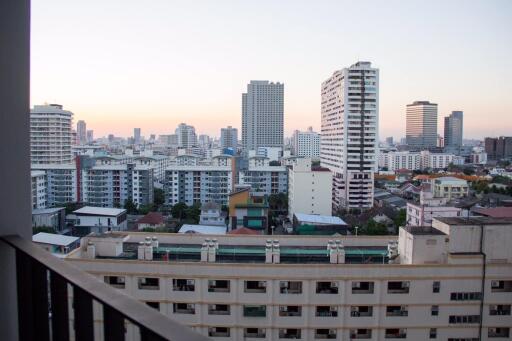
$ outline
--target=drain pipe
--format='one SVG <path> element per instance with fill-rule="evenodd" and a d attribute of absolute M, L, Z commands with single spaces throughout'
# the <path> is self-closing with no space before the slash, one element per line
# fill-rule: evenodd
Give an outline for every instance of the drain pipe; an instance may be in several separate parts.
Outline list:
<path fill-rule="evenodd" d="M 483 328 L 483 320 L 484 302 L 485 292 L 486 270 L 486 254 L 483 250 L 484 240 L 484 226 L 482 223 L 480 226 L 480 253 L 482 257 L 482 272 L 481 289 L 480 310 L 479 333 L 479 341 L 483 340 L 482 336 Z"/>

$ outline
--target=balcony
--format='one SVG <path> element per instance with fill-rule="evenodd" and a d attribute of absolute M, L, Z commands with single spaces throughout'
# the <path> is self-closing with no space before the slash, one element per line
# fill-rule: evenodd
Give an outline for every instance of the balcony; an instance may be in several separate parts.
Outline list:
<path fill-rule="evenodd" d="M 61 260 L 21 237 L 11 236 L 2 236 L 0 240 L 15 250 L 18 323 L 18 339 L 23 340 L 69 340 L 72 334 L 76 340 L 95 340 L 95 326 L 100 318 L 93 310 L 93 302 L 100 303 L 103 312 L 102 325 L 105 340 L 124 340 L 126 335 L 126 322 L 139 328 L 141 340 L 195 340 L 200 341 L 209 339 L 168 318 L 154 309 L 119 292 L 107 284 Z M 70 307 L 68 300 L 71 295 L 73 303 Z"/>
<path fill-rule="evenodd" d="M 408 281 L 389 281 L 387 287 L 388 291 L 387 289 L 388 294 L 405 294 L 409 293 L 410 282 Z"/>
<path fill-rule="evenodd" d="M 258 305 L 252 306 L 247 305 L 243 307 L 243 313 L 244 317 L 266 317 L 266 306 L 262 305 Z"/>

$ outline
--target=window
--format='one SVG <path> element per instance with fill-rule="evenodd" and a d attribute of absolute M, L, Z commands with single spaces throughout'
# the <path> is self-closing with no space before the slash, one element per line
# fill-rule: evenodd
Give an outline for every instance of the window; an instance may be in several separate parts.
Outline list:
<path fill-rule="evenodd" d="M 336 329 L 316 329 L 315 332 L 315 339 L 336 339 L 337 333 Z"/>
<path fill-rule="evenodd" d="M 435 305 L 431 307 L 431 316 L 438 316 L 439 314 L 439 306 Z"/>
<path fill-rule="evenodd" d="M 208 283 L 208 292 L 214 292 L 229 293 L 230 291 L 230 281 L 228 280 L 209 280 Z"/>
<path fill-rule="evenodd" d="M 408 311 L 407 306 L 387 306 L 386 309 L 386 316 L 392 317 L 397 316 L 408 316 Z"/>
<path fill-rule="evenodd" d="M 453 301 L 459 301 L 476 300 L 480 300 L 481 298 L 481 293 L 479 292 L 461 292 L 457 293 L 451 293 L 450 298 Z"/>
<path fill-rule="evenodd" d="M 351 317 L 371 317 L 373 314 L 373 307 L 371 306 L 351 306 Z"/>
<path fill-rule="evenodd" d="M 440 282 L 438 281 L 434 281 L 433 284 L 433 293 L 439 293 L 440 291 Z"/>
<path fill-rule="evenodd" d="M 244 331 L 244 337 L 251 338 L 266 338 L 266 329 L 262 328 L 245 328 Z"/>
<path fill-rule="evenodd" d="M 495 280 L 491 281 L 491 292 L 512 292 L 512 280 L 506 280 L 508 281 L 502 280 Z"/>
<path fill-rule="evenodd" d="M 147 301 L 146 304 L 151 307 L 157 310 L 160 310 L 160 303 L 158 302 L 151 301 Z"/>
<path fill-rule="evenodd" d="M 350 338 L 353 339 L 371 339 L 372 337 L 372 330 L 370 329 L 351 329 L 350 332 Z"/>
<path fill-rule="evenodd" d="M 506 327 L 496 327 L 492 328 L 488 328 L 488 337 L 491 338 L 509 338 L 510 334 L 510 328 Z"/>
<path fill-rule="evenodd" d="M 352 294 L 373 294 L 374 292 L 374 282 L 352 282 Z"/>
<path fill-rule="evenodd" d="M 230 337 L 230 329 L 226 327 L 209 327 L 208 330 L 208 336 L 211 337 Z"/>
<path fill-rule="evenodd" d="M 388 293 L 391 294 L 402 294 L 409 293 L 410 282 L 408 281 L 392 281 L 388 282 Z"/>
<path fill-rule="evenodd" d="M 386 329 L 385 332 L 385 338 L 393 338 L 391 339 L 400 338 L 406 338 L 406 329 L 402 329 L 393 328 L 389 329 Z"/>
<path fill-rule="evenodd" d="M 208 314 L 211 315 L 230 315 L 230 306 L 225 304 L 211 304 L 209 305 L 208 306 Z"/>
<path fill-rule="evenodd" d="M 302 311 L 301 306 L 279 306 L 279 316 L 284 317 L 300 317 Z"/>
<path fill-rule="evenodd" d="M 142 278 L 138 278 L 138 288 L 142 290 L 159 290 L 159 278 L 156 278 L 144 277 Z"/>
<path fill-rule="evenodd" d="M 123 276 L 105 276 L 104 278 L 104 282 L 116 288 L 124 289 L 125 287 L 125 277 Z"/>
<path fill-rule="evenodd" d="M 431 339 L 436 339 L 437 337 L 437 329 L 435 328 L 430 328 L 429 337 Z"/>
<path fill-rule="evenodd" d="M 301 329 L 279 329 L 279 339 L 300 339 L 301 337 Z"/>
<path fill-rule="evenodd" d="M 244 292 L 247 293 L 265 293 L 266 291 L 267 282 L 265 281 L 245 281 L 244 286 Z"/>
<path fill-rule="evenodd" d="M 266 317 L 266 306 L 264 305 L 244 305 L 243 308 L 243 316 L 246 317 Z"/>
<path fill-rule="evenodd" d="M 479 323 L 480 321 L 480 316 L 478 315 L 460 315 L 458 316 L 454 315 L 450 315 L 449 318 L 449 323 L 452 324 L 470 324 Z"/>
<path fill-rule="evenodd" d="M 176 314 L 195 314 L 195 304 L 187 303 L 174 303 L 173 306 L 173 312 Z"/>
<path fill-rule="evenodd" d="M 195 280 L 191 279 L 173 279 L 173 291 L 195 291 Z"/>
<path fill-rule="evenodd" d="M 338 283 L 336 282 L 316 282 L 316 293 L 319 294 L 338 294 Z"/>
<path fill-rule="evenodd" d="M 302 282 L 296 281 L 281 281 L 280 284 L 280 293 L 283 294 L 302 294 Z"/>
<path fill-rule="evenodd" d="M 508 305 L 490 305 L 489 308 L 489 315 L 493 316 L 498 315 L 511 315 L 511 306 L 510 304 Z"/>
<path fill-rule="evenodd" d="M 338 315 L 338 308 L 335 306 L 317 306 L 316 309 L 315 316 L 320 317 L 337 317 Z"/>

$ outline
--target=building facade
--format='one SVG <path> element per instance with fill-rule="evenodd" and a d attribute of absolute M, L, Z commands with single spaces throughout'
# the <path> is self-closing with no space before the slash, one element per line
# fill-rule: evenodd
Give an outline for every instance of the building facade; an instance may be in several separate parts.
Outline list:
<path fill-rule="evenodd" d="M 87 133 L 86 122 L 82 120 L 79 120 L 77 123 L 77 139 L 76 143 L 80 145 L 87 144 Z"/>
<path fill-rule="evenodd" d="M 255 196 L 261 196 L 282 193 L 287 193 L 288 185 L 287 168 L 283 166 L 270 166 L 268 157 L 256 157 L 258 156 L 249 158 L 248 168 L 239 171 L 239 185 L 246 185 L 251 187 L 251 193 Z"/>
<path fill-rule="evenodd" d="M 251 81 L 247 86 L 247 92 L 242 94 L 242 142 L 244 150 L 256 150 L 260 147 L 283 147 L 284 115 L 284 83 L 264 81 Z"/>
<path fill-rule="evenodd" d="M 368 62 L 358 62 L 350 67 L 336 72 L 322 84 L 321 150 L 320 154 L 322 166 L 330 169 L 333 176 L 333 207 L 367 209 L 373 207 L 373 175 L 377 167 L 378 148 L 379 102 L 379 71 Z"/>
<path fill-rule="evenodd" d="M 31 171 L 41 171 L 45 173 L 46 183 L 47 207 L 65 206 L 66 203 L 75 202 L 79 200 L 79 191 L 77 174 L 78 174 L 76 166 L 73 162 L 66 164 L 36 164 L 31 166 Z"/>
<path fill-rule="evenodd" d="M 44 171 L 32 170 L 31 173 L 31 197 L 32 209 L 43 209 L 47 207 L 47 187 L 46 174 Z"/>
<path fill-rule="evenodd" d="M 216 236 L 200 235 L 140 234 L 115 233 L 98 237 L 86 237 L 80 249 L 67 256 L 65 260 L 92 274 L 106 283 L 215 340 L 313 340 L 318 339 L 351 340 L 358 339 L 375 340 L 502 340 L 510 338 L 512 293 L 512 253 L 507 243 L 512 237 L 512 220 L 482 218 L 440 218 L 433 222 L 434 227 L 402 227 L 398 237 L 366 237 L 344 236 L 337 240 L 327 237 L 274 236 L 273 240 L 267 242 L 268 236 Z M 102 320 L 98 316 L 95 320 L 100 331 Z"/>
<path fill-rule="evenodd" d="M 432 153 L 428 151 L 414 152 L 405 151 L 399 152 L 389 151 L 391 152 L 381 152 L 379 155 L 379 168 L 388 168 L 388 171 L 396 171 L 400 169 L 415 170 L 433 169 L 435 170 L 448 168 L 449 164 L 454 162 L 456 156 L 452 154 L 442 153 Z"/>
<path fill-rule="evenodd" d="M 72 135 L 72 129 L 73 113 L 67 110 L 63 110 L 63 106 L 58 104 L 51 104 L 47 105 L 35 105 L 30 112 L 30 132 L 31 154 L 31 164 L 56 164 L 69 163 L 73 161 L 73 157 L 71 148 L 74 143 Z"/>
<path fill-rule="evenodd" d="M 221 128 L 220 147 L 223 148 L 232 148 L 236 151 L 238 144 L 238 129 L 229 126 L 225 128 Z"/>
<path fill-rule="evenodd" d="M 190 148 L 194 147 L 198 145 L 197 140 L 197 134 L 196 136 L 195 128 L 184 123 L 182 123 L 176 128 L 175 133 L 177 137 L 177 145 L 182 148 Z"/>
<path fill-rule="evenodd" d="M 438 115 L 437 108 L 437 104 L 426 101 L 416 101 L 413 103 L 407 105 L 406 114 L 406 140 L 408 147 L 424 149 L 432 148 L 437 146 L 437 119 Z"/>
<path fill-rule="evenodd" d="M 485 151 L 489 160 L 493 160 L 498 161 L 504 159 L 510 160 L 512 157 L 512 137 L 505 137 L 502 136 L 497 138 L 486 137 L 484 143 L 485 147 Z"/>
<path fill-rule="evenodd" d="M 312 158 L 316 158 L 316 159 L 320 157 L 320 143 L 321 137 L 319 133 L 313 131 L 312 127 L 309 127 L 307 131 L 301 131 L 295 130 L 293 136 L 293 147 L 294 155 L 303 157 Z"/>
<path fill-rule="evenodd" d="M 296 164 L 288 170 L 288 214 L 291 221 L 295 213 L 322 215 L 330 216 L 332 213 L 332 175 L 329 169 L 320 167 L 312 168 L 311 159 L 296 159 Z"/>

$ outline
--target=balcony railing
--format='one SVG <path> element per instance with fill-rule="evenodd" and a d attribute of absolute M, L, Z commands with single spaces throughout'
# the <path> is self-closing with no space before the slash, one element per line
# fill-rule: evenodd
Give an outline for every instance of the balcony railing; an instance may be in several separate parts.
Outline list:
<path fill-rule="evenodd" d="M 141 340 L 204 341 L 209 339 L 172 320 L 148 306 L 112 288 L 90 275 L 61 260 L 21 237 L 12 235 L 0 237 L 0 240 L 12 247 L 16 253 L 16 271 L 18 314 L 19 340 L 70 340 L 70 335 L 74 335 L 74 340 L 95 340 L 94 321 L 98 319 L 93 312 L 93 301 L 97 302 L 103 307 L 103 332 L 105 340 L 124 340 L 126 332 L 125 323 L 130 323 L 138 327 Z M 72 288 L 72 312 L 68 311 L 68 288 Z M 71 315 L 74 323 L 70 324 Z M 72 328 L 73 334 L 69 333 Z"/>

